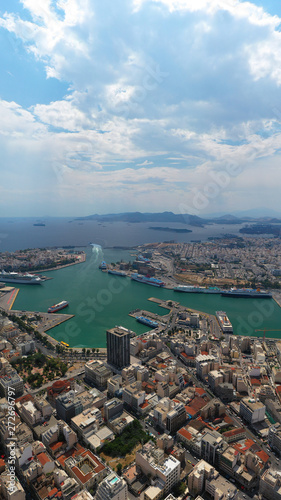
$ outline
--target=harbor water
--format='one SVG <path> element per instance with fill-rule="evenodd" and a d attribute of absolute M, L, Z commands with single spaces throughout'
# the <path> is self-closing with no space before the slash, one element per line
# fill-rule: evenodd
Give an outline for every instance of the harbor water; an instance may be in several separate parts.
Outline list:
<path fill-rule="evenodd" d="M 222 297 L 216 294 L 178 293 L 173 291 L 139 283 L 127 278 L 107 274 L 98 268 L 100 262 L 104 259 L 107 263 L 134 260 L 134 251 L 117 250 L 109 249 L 105 250 L 98 246 L 92 247 L 87 246 L 85 250 L 88 256 L 85 263 L 43 273 L 54 279 L 46 281 L 40 286 L 19 285 L 20 291 L 13 306 L 14 309 L 27 310 L 46 312 L 51 305 L 64 300 L 69 301 L 69 307 L 60 312 L 68 314 L 75 314 L 74 318 L 52 329 L 48 333 L 59 341 L 64 341 L 72 347 L 106 347 L 106 330 L 117 325 L 125 327 L 134 331 L 139 335 L 149 329 L 127 314 L 133 310 L 142 309 L 163 315 L 168 311 L 147 300 L 151 297 L 176 301 L 192 309 L 213 314 L 218 310 L 225 311 L 233 325 L 234 333 L 240 335 L 249 335 L 262 336 L 263 332 L 254 330 L 272 330 L 265 333 L 267 337 L 281 338 L 281 331 L 273 331 L 281 328 L 281 309 L 273 299 L 251 299 Z"/>

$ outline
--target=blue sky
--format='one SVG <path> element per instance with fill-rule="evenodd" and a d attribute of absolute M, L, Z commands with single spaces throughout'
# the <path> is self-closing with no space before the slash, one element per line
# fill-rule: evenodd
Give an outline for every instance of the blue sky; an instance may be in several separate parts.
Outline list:
<path fill-rule="evenodd" d="M 202 215 L 214 212 L 230 212 L 263 206 L 280 211 L 281 85 L 281 5 L 273 0 L 258 0 L 251 2 L 235 0 L 113 0 L 10 0 L 9 5 L 0 10 L 1 76 L 0 83 L 0 139 L 1 157 L 0 216 L 86 215 L 93 213 L 170 210 L 179 213 Z"/>

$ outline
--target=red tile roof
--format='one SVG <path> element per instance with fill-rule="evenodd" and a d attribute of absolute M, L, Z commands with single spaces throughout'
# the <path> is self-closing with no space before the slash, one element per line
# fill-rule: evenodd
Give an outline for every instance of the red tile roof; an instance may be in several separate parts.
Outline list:
<path fill-rule="evenodd" d="M 58 460 L 64 469 L 65 460 L 71 456 L 74 457 L 81 454 L 86 451 L 84 447 L 77 443 L 74 448 L 73 448 L 64 454 L 59 457 Z"/>
<path fill-rule="evenodd" d="M 43 452 L 39 454 L 38 453 L 37 457 L 41 464 L 42 465 L 44 466 L 46 463 L 51 462 L 51 461 L 47 455 L 45 455 L 47 454 Z"/>
<path fill-rule="evenodd" d="M 200 397 L 195 397 L 190 403 L 189 405 L 197 411 L 201 410 L 205 405 L 206 407 L 207 402 L 203 399 Z"/>
<path fill-rule="evenodd" d="M 206 394 L 206 392 L 204 388 L 198 387 L 199 388 L 195 388 L 195 394 L 199 394 L 197 395 L 201 396 L 203 395 Z"/>
<path fill-rule="evenodd" d="M 51 497 L 55 496 L 56 493 L 58 493 L 58 489 L 56 487 L 52 489 L 48 494 L 48 498 L 53 498 Z"/>
<path fill-rule="evenodd" d="M 190 406 L 189 405 L 185 405 L 186 412 L 190 415 L 193 416 L 198 412 Z"/>
<path fill-rule="evenodd" d="M 185 438 L 189 440 L 193 439 L 192 438 L 192 436 L 190 432 L 189 432 L 184 428 L 183 428 L 179 430 L 178 433 L 179 434 Z"/>
<path fill-rule="evenodd" d="M 269 459 L 269 455 L 265 452 L 263 450 L 259 450 L 261 451 L 256 452 L 256 454 L 263 462 L 267 463 Z"/>
<path fill-rule="evenodd" d="M 61 448 L 64 444 L 64 442 L 59 441 L 57 442 L 56 442 L 50 445 L 50 449 L 53 451 L 56 451 Z"/>
<path fill-rule="evenodd" d="M 256 385 L 260 386 L 261 384 L 260 380 L 259 380 L 255 378 L 251 378 L 251 383 L 252 385 Z"/>
<path fill-rule="evenodd" d="M 144 403 L 140 404 L 139 407 L 143 409 L 147 407 L 149 404 L 147 400 L 145 400 Z"/>
<path fill-rule="evenodd" d="M 97 474 L 106 468 L 90 450 L 86 450 L 82 453 L 81 454 L 81 458 L 85 457 L 89 457 L 92 461 L 93 465 L 96 464 L 92 471 L 84 475 L 81 471 L 77 466 L 72 467 L 72 471 L 81 482 L 81 483 L 85 484 L 92 478 L 94 474 Z"/>
<path fill-rule="evenodd" d="M 224 432 L 223 435 L 225 437 L 229 437 L 233 436 L 238 435 L 245 432 L 245 430 L 242 426 L 241 428 L 236 428 L 229 431 Z"/>
<path fill-rule="evenodd" d="M 34 399 L 34 398 L 31 394 L 27 394 L 27 395 L 22 396 L 16 399 L 15 398 L 15 403 L 20 403 L 22 404 L 29 401 L 33 401 Z"/>

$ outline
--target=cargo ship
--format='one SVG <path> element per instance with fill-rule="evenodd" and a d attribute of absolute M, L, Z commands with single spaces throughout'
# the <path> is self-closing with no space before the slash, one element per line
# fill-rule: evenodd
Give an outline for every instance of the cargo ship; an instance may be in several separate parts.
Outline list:
<path fill-rule="evenodd" d="M 178 292 L 193 293 L 202 293 L 206 291 L 205 287 L 196 286 L 190 285 L 180 285 L 176 287 L 175 286 L 174 291 Z"/>
<path fill-rule="evenodd" d="M 108 272 L 108 274 L 116 275 L 117 276 L 126 277 L 126 273 L 122 271 L 115 270 L 109 269 Z"/>
<path fill-rule="evenodd" d="M 232 297 L 253 298 L 272 298 L 272 294 L 269 292 L 264 290 L 247 288 L 240 289 L 232 288 L 229 290 L 221 291 L 221 295 L 224 297 Z"/>
<path fill-rule="evenodd" d="M 48 313 L 54 313 L 59 311 L 67 307 L 69 304 L 66 300 L 59 302 L 59 303 L 52 306 L 48 308 Z"/>
<path fill-rule="evenodd" d="M 133 273 L 131 276 L 131 278 L 132 280 L 158 287 L 162 287 L 166 284 L 164 282 L 160 280 L 153 277 L 145 276 L 137 273 Z"/>
<path fill-rule="evenodd" d="M 22 284 L 26 284 L 37 285 L 41 284 L 43 280 L 38 276 L 27 273 L 24 274 L 16 272 L 6 272 L 2 270 L 0 273 L 0 281 L 2 281 L 5 283 Z"/>
<path fill-rule="evenodd" d="M 143 324 L 152 328 L 154 328 L 158 327 L 158 323 L 155 321 L 149 319 L 149 318 L 142 316 L 136 316 L 137 321 Z"/>
<path fill-rule="evenodd" d="M 216 311 L 216 316 L 219 324 L 223 333 L 233 334 L 233 328 L 231 323 L 229 319 L 224 311 Z"/>

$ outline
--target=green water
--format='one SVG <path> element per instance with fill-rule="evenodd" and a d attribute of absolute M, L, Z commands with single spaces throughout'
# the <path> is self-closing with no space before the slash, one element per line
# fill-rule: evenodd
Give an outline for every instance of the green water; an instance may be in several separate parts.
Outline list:
<path fill-rule="evenodd" d="M 249 299 L 224 297 L 214 294 L 201 294 L 179 293 L 139 283 L 126 278 L 110 275 L 99 270 L 98 266 L 103 257 L 109 263 L 124 260 L 133 260 L 133 256 L 129 252 L 113 250 L 105 250 L 102 256 L 87 249 L 87 259 L 85 263 L 49 272 L 44 274 L 54 279 L 46 281 L 42 286 L 19 286 L 20 290 L 13 307 L 14 309 L 40 311 L 46 312 L 49 306 L 64 300 L 69 301 L 69 307 L 63 311 L 67 314 L 75 314 L 74 318 L 50 330 L 49 334 L 58 340 L 66 342 L 72 347 L 106 347 L 106 330 L 117 325 L 121 325 L 134 331 L 138 334 L 147 331 L 147 327 L 139 323 L 127 314 L 134 309 L 145 309 L 158 314 L 165 314 L 166 310 L 147 300 L 150 296 L 168 300 L 175 300 L 190 308 L 213 314 L 218 310 L 226 311 L 236 334 L 262 336 L 262 332 L 255 333 L 255 329 L 281 329 L 281 309 L 272 299 Z M 272 331 L 265 334 L 269 337 L 281 338 L 281 332 Z"/>

